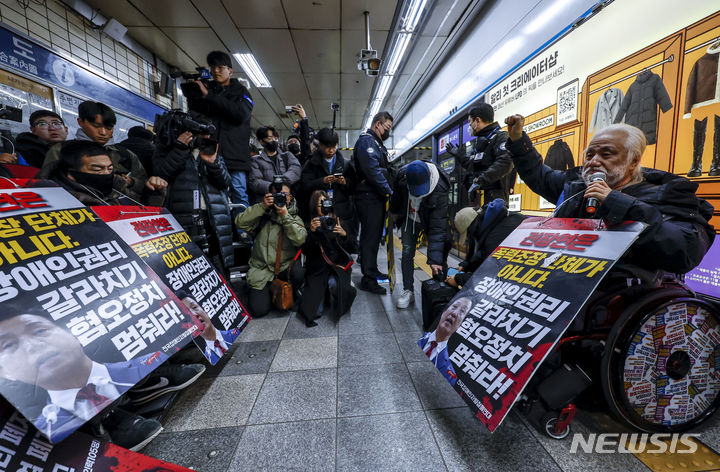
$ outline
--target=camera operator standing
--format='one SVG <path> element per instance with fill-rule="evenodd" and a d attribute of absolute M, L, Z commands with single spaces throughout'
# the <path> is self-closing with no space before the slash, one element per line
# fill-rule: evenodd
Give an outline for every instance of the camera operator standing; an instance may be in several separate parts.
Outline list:
<path fill-rule="evenodd" d="M 178 130 L 174 133 L 180 132 L 174 140 L 172 135 L 168 137 L 166 129 L 162 128 L 157 130 L 160 140 L 154 158 L 155 173 L 169 183 L 167 206 L 195 243 L 203 249 L 225 275 L 234 262 L 232 221 L 225 191 L 230 187 L 230 176 L 223 159 L 218 153 L 218 142 L 209 138 L 209 134 L 194 134 L 187 130 Z"/>
<path fill-rule="evenodd" d="M 219 152 L 224 158 L 231 177 L 231 196 L 234 203 L 241 203 L 249 207 L 247 187 L 247 176 L 251 169 L 251 162 L 249 154 L 250 126 L 251 115 L 254 103 L 249 92 L 237 79 L 231 78 L 233 71 L 230 55 L 222 51 L 212 51 L 207 56 L 207 61 L 213 80 L 207 83 L 201 80 L 195 81 L 199 90 L 199 97 L 188 97 L 188 109 L 202 114 L 212 121 L 216 129 L 214 137 L 219 142 Z"/>

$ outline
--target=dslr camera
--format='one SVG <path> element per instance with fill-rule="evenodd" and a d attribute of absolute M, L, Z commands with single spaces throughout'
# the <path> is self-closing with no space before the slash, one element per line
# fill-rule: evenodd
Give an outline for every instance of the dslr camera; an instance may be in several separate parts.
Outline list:
<path fill-rule="evenodd" d="M 156 115 L 154 126 L 158 141 L 158 144 L 167 147 L 173 146 L 178 137 L 184 132 L 188 131 L 196 135 L 211 135 L 215 133 L 216 129 L 213 124 L 204 124 L 197 121 L 189 115 L 181 110 L 174 109 L 161 115 Z M 215 150 L 216 141 L 206 138 L 202 139 L 195 137 L 189 148 L 193 149 L 202 146 L 207 150 L 212 146 L 212 152 L 204 152 L 203 148 L 200 150 L 205 154 L 213 154 Z"/>
<path fill-rule="evenodd" d="M 283 207 L 287 205 L 287 195 L 284 193 L 282 193 L 282 187 L 285 183 L 285 179 L 283 175 L 275 175 L 273 178 L 272 188 L 273 192 L 274 205 L 279 207 Z"/>
<path fill-rule="evenodd" d="M 337 224 L 337 218 L 333 216 L 329 216 L 334 213 L 334 207 L 332 199 L 328 199 L 322 200 L 321 207 L 322 216 L 319 217 L 320 221 L 320 228 L 325 231 L 332 232 Z"/>

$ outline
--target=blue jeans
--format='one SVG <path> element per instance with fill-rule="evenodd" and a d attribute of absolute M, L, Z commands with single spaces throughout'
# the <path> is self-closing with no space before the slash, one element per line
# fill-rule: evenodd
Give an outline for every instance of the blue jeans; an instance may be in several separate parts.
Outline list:
<path fill-rule="evenodd" d="M 248 207 L 250 206 L 247 194 L 247 172 L 243 171 L 230 171 L 231 181 L 231 198 L 232 202 L 237 204 L 240 203 Z"/>

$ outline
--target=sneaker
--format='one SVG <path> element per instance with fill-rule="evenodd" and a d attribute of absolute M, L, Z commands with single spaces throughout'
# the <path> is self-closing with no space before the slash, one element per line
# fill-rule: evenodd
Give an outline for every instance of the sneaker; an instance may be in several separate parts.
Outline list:
<path fill-rule="evenodd" d="M 396 307 L 402 309 L 408 308 L 410 304 L 414 303 L 414 292 L 410 290 L 403 290 L 401 294 L 396 303 Z"/>
<path fill-rule="evenodd" d="M 139 405 L 150 401 L 169 392 L 180 390 L 190 385 L 204 373 L 206 369 L 204 365 L 200 364 L 174 364 L 166 363 L 156 369 L 146 378 L 144 382 L 130 389 L 127 394 L 130 399 L 129 403 L 133 405 Z"/>
<path fill-rule="evenodd" d="M 376 294 L 383 295 L 387 293 L 386 289 L 378 284 L 377 281 L 370 280 L 363 278 L 361 281 L 359 288 L 362 290 L 370 292 Z"/>
<path fill-rule="evenodd" d="M 111 413 L 103 422 L 103 425 L 109 434 L 112 442 L 117 445 L 132 451 L 139 451 L 152 441 L 163 429 L 159 421 L 152 419 L 147 419 L 129 412 L 116 408 Z"/>

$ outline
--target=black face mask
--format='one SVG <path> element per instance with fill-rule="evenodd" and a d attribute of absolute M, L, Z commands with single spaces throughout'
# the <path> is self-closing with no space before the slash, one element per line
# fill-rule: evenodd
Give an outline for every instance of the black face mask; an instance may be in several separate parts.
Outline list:
<path fill-rule="evenodd" d="M 288 151 L 294 154 L 298 154 L 300 151 L 300 145 L 297 143 L 292 143 L 287 146 Z"/>
<path fill-rule="evenodd" d="M 390 136 L 390 130 L 388 130 L 386 129 L 381 136 L 380 136 L 383 141 L 386 141 Z"/>
<path fill-rule="evenodd" d="M 277 151 L 278 147 L 278 142 L 273 140 L 274 141 L 267 142 L 263 142 L 263 147 L 269 152 L 273 152 Z"/>
<path fill-rule="evenodd" d="M 67 171 L 75 180 L 79 184 L 89 187 L 100 192 L 104 197 L 111 193 L 113 188 L 114 174 L 98 174 L 86 173 L 71 169 Z"/>

